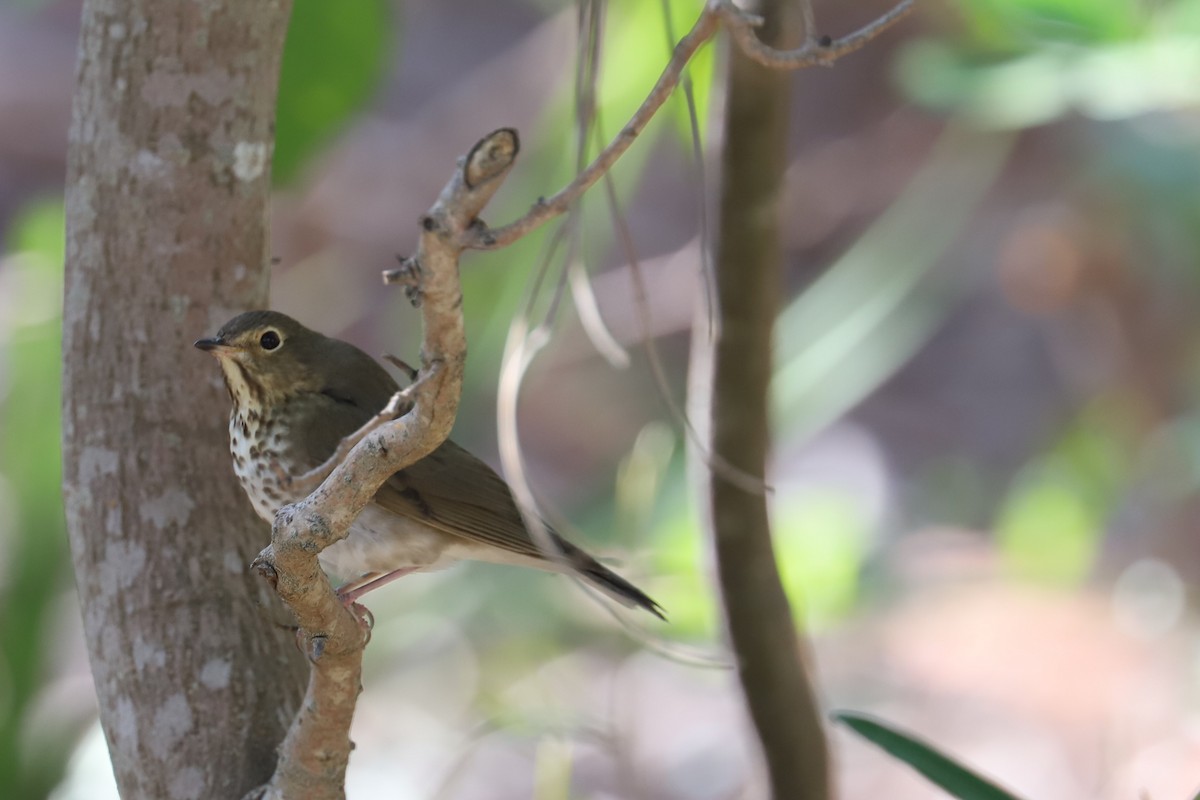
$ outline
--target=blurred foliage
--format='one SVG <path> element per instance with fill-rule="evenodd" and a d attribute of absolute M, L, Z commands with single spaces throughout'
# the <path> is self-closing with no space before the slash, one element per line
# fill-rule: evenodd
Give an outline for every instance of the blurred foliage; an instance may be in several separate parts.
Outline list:
<path fill-rule="evenodd" d="M 335 4 L 317 0 L 295 0 L 290 21 L 283 56 L 277 105 L 273 179 L 280 187 L 294 181 L 301 166 L 363 107 L 385 75 L 394 50 L 392 37 L 397 29 L 391 15 L 392 5 L 384 0 L 342 0 Z"/>
<path fill-rule="evenodd" d="M 0 786 L 6 787 L 5 795 L 20 799 L 44 797 L 61 778 L 72 744 L 90 715 L 86 710 L 38 708 L 39 699 L 55 675 L 50 652 L 55 643 L 57 603 L 65 587 L 69 566 L 61 492 L 60 428 L 57 410 L 60 406 L 61 329 L 59 315 L 64 255 L 64 210 L 59 200 L 30 205 L 13 223 L 5 239 L 5 255 L 0 275 L 22 303 L 9 306 L 13 316 L 0 322 L 0 343 L 8 392 L 0 406 L 0 488 L 14 502 L 0 505 L 0 515 L 15 515 L 15 519 L 0 521 L 0 532 L 12 528 L 0 545 L 4 553 L 0 576 Z"/>
<path fill-rule="evenodd" d="M 915 769 L 935 784 L 959 800 L 1018 800 L 1015 796 L 1004 790 L 911 735 L 864 715 L 848 712 L 837 712 L 832 719 L 845 725 L 859 735 Z"/>
<path fill-rule="evenodd" d="M 572 746 L 569 740 L 552 737 L 545 737 L 538 742 L 536 753 L 534 788 L 533 800 L 568 800 L 571 795 L 570 791 L 572 767 Z"/>
<path fill-rule="evenodd" d="M 859 577 L 867 549 L 869 521 L 861 504 L 849 494 L 826 491 L 799 494 L 778 498 L 774 521 L 775 548 L 785 589 L 798 615 L 802 615 L 809 628 L 818 632 L 851 611 L 857 598 Z"/>
<path fill-rule="evenodd" d="M 654 596 L 667 611 L 670 622 L 669 635 L 679 639 L 710 640 L 718 633 L 721 616 L 713 584 L 709 577 L 709 546 L 698 533 L 700 529 L 695 511 L 680 485 L 672 503 L 666 504 L 664 516 L 654 529 L 654 568 L 659 576 L 654 585 Z"/>
<path fill-rule="evenodd" d="M 773 387 L 775 412 L 784 436 L 803 437 L 820 430 L 859 402 L 911 358 L 945 320 L 958 297 L 955 275 L 932 275 L 933 268 L 967 222 L 974 207 L 999 176 L 1012 143 L 1011 137 L 977 132 L 962 125 L 951 125 L 901 197 L 810 287 L 784 308 L 777 323 L 778 358 Z"/>
<path fill-rule="evenodd" d="M 1108 519 L 1127 477 L 1127 463 L 1123 450 L 1098 413 L 1085 413 L 1047 451 L 1025 466 L 1011 487 L 996 525 L 1001 550 L 1021 577 L 1048 582 L 1075 584 L 1090 576 Z"/>
<path fill-rule="evenodd" d="M 960 6 L 968 44 L 975 50 L 984 53 L 1008 53 L 1025 51 L 1052 44 L 1063 43 L 1093 44 L 1125 40 L 1137 35 L 1146 27 L 1144 14 L 1146 4 L 1137 0 L 982 0 Z"/>
<path fill-rule="evenodd" d="M 908 44 L 899 64 L 899 81 L 914 101 L 942 111 L 958 113 L 983 126 L 1022 127 L 1044 124 L 1073 111 L 1099 119 L 1113 119 L 1190 106 L 1200 101 L 1200 85 L 1193 79 L 1200 67 L 1200 3 L 1190 0 L 1148 4 L 1134 0 L 991 0 L 955 6 L 960 29 L 958 38 L 925 39 Z"/>

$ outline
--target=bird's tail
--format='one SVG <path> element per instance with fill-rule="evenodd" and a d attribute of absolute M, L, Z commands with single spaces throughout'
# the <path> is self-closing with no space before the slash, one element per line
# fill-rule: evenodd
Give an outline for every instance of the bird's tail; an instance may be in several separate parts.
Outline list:
<path fill-rule="evenodd" d="M 662 607 L 640 589 L 603 565 L 594 558 L 579 548 L 555 534 L 554 538 L 563 555 L 581 576 L 598 589 L 615 600 L 628 607 L 641 607 L 666 622 Z"/>

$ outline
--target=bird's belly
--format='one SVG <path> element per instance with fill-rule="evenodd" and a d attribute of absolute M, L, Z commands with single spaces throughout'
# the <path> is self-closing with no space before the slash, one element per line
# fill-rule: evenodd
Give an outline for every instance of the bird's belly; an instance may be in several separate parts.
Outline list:
<path fill-rule="evenodd" d="M 319 556 L 320 562 L 326 571 L 341 579 L 352 579 L 367 573 L 384 573 L 403 568 L 435 569 L 450 565 L 459 558 L 454 551 L 455 538 L 415 520 L 393 514 L 373 504 L 369 504 L 351 526 L 346 538 L 327 547 Z"/>

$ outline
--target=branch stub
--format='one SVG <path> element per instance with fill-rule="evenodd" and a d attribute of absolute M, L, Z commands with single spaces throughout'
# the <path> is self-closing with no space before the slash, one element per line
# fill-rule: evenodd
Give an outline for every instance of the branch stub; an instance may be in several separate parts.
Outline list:
<path fill-rule="evenodd" d="M 469 152 L 463 172 L 463 179 L 468 188 L 473 189 L 505 172 L 513 163 L 520 149 L 519 138 L 516 130 L 511 128 L 501 128 L 482 138 Z"/>

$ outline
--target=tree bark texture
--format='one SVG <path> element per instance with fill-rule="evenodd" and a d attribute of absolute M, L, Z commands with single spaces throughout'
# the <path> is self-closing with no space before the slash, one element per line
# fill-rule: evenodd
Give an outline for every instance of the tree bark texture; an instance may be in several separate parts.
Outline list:
<path fill-rule="evenodd" d="M 762 477 L 769 448 L 768 387 L 772 369 L 772 332 L 781 290 L 778 198 L 785 169 L 790 74 L 760 67 L 735 47 L 730 48 L 716 261 L 718 333 L 714 351 L 711 417 L 712 447 L 716 456 L 751 476 Z M 710 479 L 711 522 L 714 532 L 717 566 L 729 633 L 747 703 L 764 752 L 773 797 L 779 800 L 822 800 L 830 794 L 828 754 L 817 701 L 805 667 L 801 641 L 779 576 L 772 545 L 765 493 L 737 486 L 713 469 Z M 765 15 L 764 42 L 779 48 L 793 47 L 802 16 L 799 4 L 782 0 L 767 0 L 749 11 Z"/>
<path fill-rule="evenodd" d="M 63 408 L 64 489 L 72 555 L 101 717 L 122 798 L 234 798 L 267 781 L 281 740 L 302 695 L 307 662 L 293 645 L 286 612 L 248 565 L 269 536 L 234 480 L 226 440 L 227 401 L 217 372 L 190 344 L 238 311 L 267 304 L 267 219 L 276 87 L 291 0 L 244 3 L 214 0 L 86 0 L 84 9 L 68 166 Z"/>

